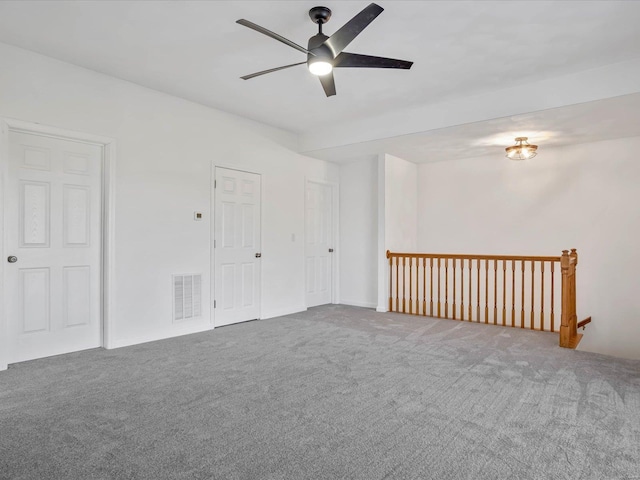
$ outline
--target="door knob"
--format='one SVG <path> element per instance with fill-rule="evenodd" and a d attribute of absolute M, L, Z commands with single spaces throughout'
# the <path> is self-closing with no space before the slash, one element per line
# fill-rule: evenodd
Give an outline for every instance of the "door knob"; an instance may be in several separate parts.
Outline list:
<path fill-rule="evenodd" d="M 257 258 L 261 258 L 261 253 L 256 253 L 255 256 Z"/>
<path fill-rule="evenodd" d="M 16 263 L 18 259 L 16 256 L 9 256 L 7 260 L 10 263 Z"/>

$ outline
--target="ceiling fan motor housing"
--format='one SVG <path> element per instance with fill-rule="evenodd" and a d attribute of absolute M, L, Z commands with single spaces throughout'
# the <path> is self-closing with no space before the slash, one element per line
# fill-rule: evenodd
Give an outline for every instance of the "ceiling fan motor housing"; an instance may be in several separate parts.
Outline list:
<path fill-rule="evenodd" d="M 310 64 L 319 61 L 325 61 L 333 64 L 334 56 L 333 52 L 328 46 L 324 44 L 325 40 L 329 37 L 321 33 L 319 33 L 309 39 L 307 48 L 311 53 L 307 55 L 307 63 Z"/>

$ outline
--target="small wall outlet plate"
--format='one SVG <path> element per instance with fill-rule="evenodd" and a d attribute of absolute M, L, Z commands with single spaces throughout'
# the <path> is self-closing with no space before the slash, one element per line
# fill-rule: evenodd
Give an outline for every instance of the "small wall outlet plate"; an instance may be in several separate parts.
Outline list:
<path fill-rule="evenodd" d="M 194 220 L 197 221 L 201 221 L 203 219 L 203 215 L 202 212 L 194 212 Z"/>

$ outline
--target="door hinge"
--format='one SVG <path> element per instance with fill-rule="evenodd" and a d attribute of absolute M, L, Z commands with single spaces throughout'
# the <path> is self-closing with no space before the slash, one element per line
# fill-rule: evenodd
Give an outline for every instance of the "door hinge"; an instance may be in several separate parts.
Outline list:
<path fill-rule="evenodd" d="M 214 180 L 214 189 L 217 188 L 217 180 Z"/>
<path fill-rule="evenodd" d="M 214 243 L 213 247 L 216 248 L 216 241 L 214 238 L 214 242 L 212 243 Z"/>
<path fill-rule="evenodd" d="M 216 300 L 214 300 L 214 310 L 216 308 L 216 304 L 217 304 Z"/>

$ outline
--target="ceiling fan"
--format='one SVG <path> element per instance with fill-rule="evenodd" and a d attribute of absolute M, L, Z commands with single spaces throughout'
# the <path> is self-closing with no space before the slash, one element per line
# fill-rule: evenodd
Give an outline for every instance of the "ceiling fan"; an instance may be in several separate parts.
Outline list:
<path fill-rule="evenodd" d="M 350 53 L 343 51 L 384 9 L 375 3 L 371 3 L 330 37 L 322 33 L 322 27 L 332 17 L 330 8 L 320 6 L 312 8 L 309 12 L 309 16 L 314 23 L 318 24 L 319 32 L 309 39 L 307 49 L 267 29 L 245 19 L 241 19 L 236 22 L 281 42 L 299 51 L 307 54 L 307 61 L 292 64 L 261 71 L 240 78 L 247 80 L 262 75 L 306 63 L 311 73 L 318 76 L 327 97 L 332 96 L 336 94 L 333 68 L 353 67 L 366 68 L 377 68 L 410 69 L 414 62 L 402 60 L 373 56 Z"/>

